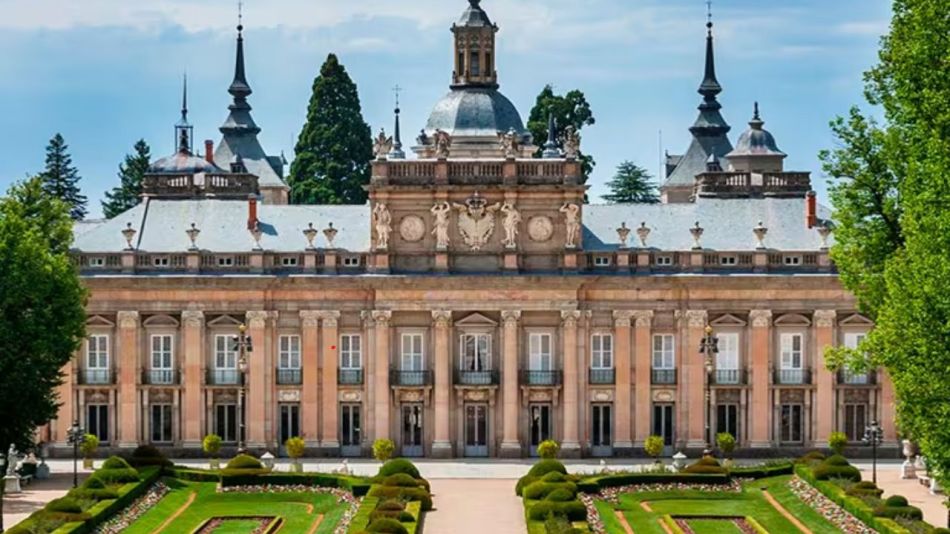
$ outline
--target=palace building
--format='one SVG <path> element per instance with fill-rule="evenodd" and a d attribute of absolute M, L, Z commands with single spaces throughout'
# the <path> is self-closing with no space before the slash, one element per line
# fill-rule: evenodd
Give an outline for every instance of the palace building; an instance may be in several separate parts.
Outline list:
<path fill-rule="evenodd" d="M 110 220 L 78 223 L 73 251 L 88 290 L 88 339 L 65 370 L 60 417 L 42 431 L 54 448 L 66 449 L 67 431 L 75 419 L 111 449 L 150 443 L 176 454 L 199 455 L 203 436 L 215 432 L 230 446 L 278 452 L 287 437 L 302 436 L 313 455 L 367 456 L 375 438 L 391 438 L 402 456 L 455 457 L 519 457 L 532 455 L 541 440 L 556 439 L 567 456 L 640 455 L 647 436 L 662 435 L 669 450 L 702 451 L 711 435 L 730 431 L 746 454 L 781 454 L 823 445 L 834 430 L 859 441 L 868 422 L 880 421 L 886 445 L 896 446 L 894 388 L 884 373 L 830 372 L 822 361 L 825 346 L 855 345 L 873 325 L 856 311 L 855 299 L 840 284 L 827 250 L 833 237 L 829 211 L 817 204 L 808 173 L 784 170 L 782 153 L 757 110 L 733 146 L 718 98 L 711 23 L 708 27 L 699 111 L 685 155 L 668 157 L 662 204 L 588 205 L 579 156 L 581 137 L 571 129 L 532 140 L 516 107 L 500 91 L 495 43 L 499 30 L 477 0 L 472 0 L 453 28 L 454 53 L 449 92 L 435 104 L 416 145 L 403 150 L 397 109 L 395 138 L 376 138 L 368 205 L 339 206 L 289 205 L 282 158 L 267 155 L 257 138 L 260 129 L 251 116 L 240 26 L 229 110 L 220 141 L 195 150 L 185 108 L 176 129 L 177 152 L 152 164 L 140 205 Z"/>

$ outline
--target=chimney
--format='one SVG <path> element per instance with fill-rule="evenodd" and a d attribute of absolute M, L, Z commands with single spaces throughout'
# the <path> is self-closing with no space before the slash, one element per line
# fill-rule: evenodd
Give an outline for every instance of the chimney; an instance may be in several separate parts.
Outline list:
<path fill-rule="evenodd" d="M 817 199 L 815 191 L 808 191 L 806 198 L 806 214 L 807 226 L 810 230 L 818 225 L 817 208 Z"/>
<path fill-rule="evenodd" d="M 214 163 L 213 156 L 214 146 L 213 141 L 209 139 L 204 141 L 205 149 L 205 160 L 209 163 Z"/>
<path fill-rule="evenodd" d="M 255 195 L 248 195 L 248 212 L 247 229 L 252 230 L 256 227 L 258 222 L 257 209 L 257 199 Z"/>

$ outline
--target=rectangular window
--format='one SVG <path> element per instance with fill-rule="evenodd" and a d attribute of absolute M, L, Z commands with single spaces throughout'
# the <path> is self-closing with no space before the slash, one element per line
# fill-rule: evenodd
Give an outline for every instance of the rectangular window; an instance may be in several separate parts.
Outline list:
<path fill-rule="evenodd" d="M 109 427 L 109 406 L 104 404 L 91 404 L 86 406 L 86 432 L 97 437 L 101 443 L 108 443 L 110 440 Z"/>
<path fill-rule="evenodd" d="M 150 406 L 151 413 L 150 420 L 151 442 L 156 443 L 169 443 L 173 441 L 172 434 L 172 405 L 166 404 L 154 404 Z"/>
<path fill-rule="evenodd" d="M 217 404 L 215 407 L 215 433 L 222 438 L 224 442 L 237 442 L 237 408 L 235 404 Z"/>
<path fill-rule="evenodd" d="M 801 370 L 803 367 L 803 334 L 797 334 L 783 333 L 780 338 L 781 350 L 781 369 L 786 370 Z"/>
<path fill-rule="evenodd" d="M 673 266 L 673 257 L 669 255 L 662 255 L 660 256 L 656 256 L 654 262 L 656 266 Z"/>
<path fill-rule="evenodd" d="M 738 442 L 739 439 L 738 428 L 738 405 L 734 404 L 721 404 L 717 405 L 717 420 L 716 433 L 726 432 L 732 435 Z"/>
<path fill-rule="evenodd" d="M 470 54 L 471 59 L 470 68 L 470 75 L 474 77 L 480 76 L 480 57 L 478 51 L 472 51 Z"/>
<path fill-rule="evenodd" d="M 861 373 L 859 374 L 852 372 L 849 366 L 845 364 L 841 371 L 844 378 L 844 383 L 849 384 L 855 384 L 859 385 L 868 384 L 871 376 L 867 373 Z M 866 333 L 847 332 L 844 336 L 844 346 L 851 349 L 857 349 L 867 336 Z"/>
<path fill-rule="evenodd" d="M 529 338 L 529 370 L 536 371 L 553 371 L 552 337 L 550 333 L 530 333 Z"/>
<path fill-rule="evenodd" d="M 235 337 L 230 335 L 215 335 L 215 369 L 220 370 L 235 370 L 237 367 L 237 350 Z"/>
<path fill-rule="evenodd" d="M 230 256 L 221 256 L 216 258 L 218 267 L 230 267 L 234 265 L 234 258 Z"/>
<path fill-rule="evenodd" d="M 674 337 L 672 334 L 657 334 L 653 336 L 653 346 L 652 363 L 653 369 L 671 370 L 675 368 Z"/>
<path fill-rule="evenodd" d="M 867 414 L 868 410 L 866 404 L 846 404 L 844 407 L 844 427 L 843 432 L 847 435 L 849 442 L 859 442 L 863 439 L 866 426 L 867 426 Z"/>
<path fill-rule="evenodd" d="M 361 335 L 357 334 L 345 334 L 340 336 L 340 365 L 341 369 L 357 370 L 362 368 L 361 347 Z"/>
<path fill-rule="evenodd" d="M 170 335 L 151 335 L 151 366 L 152 370 L 171 370 L 173 367 L 173 347 L 172 349 L 173 337 Z"/>
<path fill-rule="evenodd" d="M 491 335 L 486 333 L 465 333 L 460 336 L 460 370 L 465 371 L 486 371 L 491 370 Z"/>
<path fill-rule="evenodd" d="M 737 256 L 730 255 L 728 256 L 720 256 L 720 266 L 733 266 L 737 265 L 738 261 Z"/>
<path fill-rule="evenodd" d="M 802 264 L 802 256 L 795 255 L 795 256 L 783 256 L 784 265 L 789 266 L 798 266 Z"/>
<path fill-rule="evenodd" d="M 594 267 L 609 267 L 611 264 L 610 257 L 606 256 L 594 256 Z"/>
<path fill-rule="evenodd" d="M 301 368 L 301 352 L 300 337 L 296 335 L 284 335 L 279 337 L 279 369 L 285 369 L 296 370 Z"/>
<path fill-rule="evenodd" d="M 105 266 L 105 258 L 101 257 L 90 257 L 87 264 L 91 267 L 101 267 Z"/>
<path fill-rule="evenodd" d="M 401 337 L 401 371 L 420 371 L 424 370 L 423 363 L 423 334 L 419 333 L 404 333 Z"/>
<path fill-rule="evenodd" d="M 360 257 L 356 256 L 343 256 L 343 267 L 360 267 Z"/>
<path fill-rule="evenodd" d="M 739 369 L 739 333 L 725 333 L 717 335 L 718 341 L 718 353 L 716 357 L 716 368 L 723 370 L 735 370 Z"/>
<path fill-rule="evenodd" d="M 598 333 L 591 336 L 591 369 L 612 369 L 614 364 L 613 359 L 613 338 L 612 334 Z"/>
<path fill-rule="evenodd" d="M 298 265 L 298 257 L 281 257 L 281 265 L 284 267 L 292 267 Z"/>
<path fill-rule="evenodd" d="M 803 406 L 800 404 L 783 404 L 781 407 L 781 414 L 780 441 L 784 443 L 799 443 L 803 441 Z"/>
<path fill-rule="evenodd" d="M 107 370 L 109 367 L 109 339 L 107 335 L 93 335 L 88 337 L 87 342 L 87 356 L 86 363 L 87 369 L 94 370 Z"/>

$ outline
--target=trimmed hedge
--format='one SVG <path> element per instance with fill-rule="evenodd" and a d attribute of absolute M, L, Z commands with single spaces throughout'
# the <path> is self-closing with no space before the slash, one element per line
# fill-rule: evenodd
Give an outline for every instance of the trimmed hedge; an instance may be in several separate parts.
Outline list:
<path fill-rule="evenodd" d="M 794 464 L 790 462 L 786 464 L 745 467 L 734 467 L 729 470 L 730 475 L 734 477 L 758 479 L 778 476 L 792 474 L 794 469 Z"/>
<path fill-rule="evenodd" d="M 91 477 L 97 479 L 105 485 L 123 484 L 137 482 L 140 478 L 139 472 L 133 468 L 129 467 L 127 468 L 102 468 L 94 472 Z"/>
<path fill-rule="evenodd" d="M 226 469 L 263 469 L 263 464 L 256 458 L 246 454 L 239 454 L 229 461 L 226 466 Z"/>
<path fill-rule="evenodd" d="M 576 492 L 573 492 L 566 488 L 558 488 L 548 493 L 544 498 L 544 500 L 556 502 L 565 502 L 574 500 L 576 497 Z"/>
<path fill-rule="evenodd" d="M 677 483 L 700 484 L 728 484 L 731 479 L 728 475 L 722 474 L 646 473 L 627 473 L 625 474 L 609 475 L 585 479 L 577 484 L 578 490 L 585 493 L 595 493 L 605 488 L 638 484 L 664 484 Z"/>
<path fill-rule="evenodd" d="M 77 499 L 83 499 L 99 501 L 110 499 L 116 499 L 119 495 L 117 490 L 109 488 L 96 489 L 84 488 L 81 487 L 70 490 L 67 495 Z"/>
<path fill-rule="evenodd" d="M 433 507 L 432 498 L 429 492 L 420 487 L 415 488 L 383 486 L 373 485 L 367 495 L 373 497 L 393 499 L 399 499 L 409 501 L 421 501 L 423 511 L 430 511 Z"/>
<path fill-rule="evenodd" d="M 72 497 L 67 496 L 51 500 L 45 507 L 47 511 L 54 512 L 72 514 L 79 514 L 83 512 L 78 502 Z"/>
<path fill-rule="evenodd" d="M 535 463 L 530 469 L 527 476 L 542 477 L 551 472 L 557 472 L 566 475 L 567 471 L 563 463 L 555 459 L 544 459 Z"/>
<path fill-rule="evenodd" d="M 188 481 L 197 482 L 220 482 L 220 473 L 217 471 L 213 471 L 190 468 L 175 467 L 171 471 L 171 475 L 175 478 Z"/>
<path fill-rule="evenodd" d="M 272 485 L 283 486 L 298 485 L 316 487 L 325 487 L 350 489 L 342 485 L 340 477 L 334 475 L 319 473 L 292 473 L 264 471 L 251 469 L 232 470 L 226 469 L 221 472 L 220 480 L 223 487 L 250 485 Z"/>
<path fill-rule="evenodd" d="M 352 532 L 364 532 L 369 524 L 371 515 L 375 510 L 380 502 L 379 497 L 372 497 L 366 496 L 361 502 L 359 507 L 351 520 L 349 531 Z"/>
<path fill-rule="evenodd" d="M 141 445 L 134 449 L 128 461 L 131 466 L 137 468 L 151 465 L 155 465 L 165 467 L 171 467 L 173 464 L 158 448 L 152 445 Z"/>
<path fill-rule="evenodd" d="M 554 491 L 563 489 L 571 493 L 572 497 L 577 494 L 577 485 L 571 482 L 551 483 L 541 481 L 537 481 L 524 488 L 522 492 L 522 496 L 527 499 L 541 500 L 545 498 Z"/>
<path fill-rule="evenodd" d="M 921 509 L 911 506 L 877 506 L 873 510 L 874 516 L 893 519 L 901 517 L 917 521 L 922 521 L 923 518 Z"/>
<path fill-rule="evenodd" d="M 389 476 L 401 473 L 409 475 L 415 479 L 421 478 L 419 471 L 412 462 L 404 458 L 396 458 L 387 461 L 380 469 L 378 473 L 378 477 L 389 477 Z"/>
<path fill-rule="evenodd" d="M 131 469 L 132 467 L 126 460 L 118 456 L 112 456 L 105 461 L 101 466 L 100 469 Z"/>
<path fill-rule="evenodd" d="M 584 521 L 587 517 L 587 513 L 586 508 L 582 502 L 578 500 L 573 500 L 566 502 L 560 502 L 542 501 L 530 506 L 528 510 L 528 516 L 530 520 L 544 521 L 551 515 L 561 515 L 572 521 Z"/>
<path fill-rule="evenodd" d="M 726 474 L 727 470 L 714 458 L 710 456 L 705 456 L 685 468 L 682 472 L 690 474 Z"/>
<path fill-rule="evenodd" d="M 408 474 L 404 473 L 398 473 L 384 478 L 382 482 L 383 486 L 410 487 L 419 487 L 424 485 L 419 479 L 415 478 Z"/>
<path fill-rule="evenodd" d="M 845 479 L 857 482 L 861 482 L 861 475 L 859 470 L 852 466 L 820 465 L 813 470 L 814 475 L 817 480 Z"/>
<path fill-rule="evenodd" d="M 378 518 L 370 523 L 365 532 L 377 533 L 396 534 L 408 534 L 408 530 L 398 520 L 390 518 Z"/>
<path fill-rule="evenodd" d="M 846 490 L 846 494 L 850 496 L 870 496 L 880 498 L 883 493 L 883 490 L 879 488 L 871 481 L 862 481 L 853 485 L 853 486 Z"/>

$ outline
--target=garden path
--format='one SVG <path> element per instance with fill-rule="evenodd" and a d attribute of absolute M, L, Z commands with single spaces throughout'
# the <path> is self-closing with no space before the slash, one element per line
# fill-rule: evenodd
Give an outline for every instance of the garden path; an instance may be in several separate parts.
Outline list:
<path fill-rule="evenodd" d="M 430 479 L 435 509 L 425 515 L 424 530 L 426 534 L 518 534 L 526 531 L 522 502 L 513 491 L 517 480 L 507 479 Z"/>

